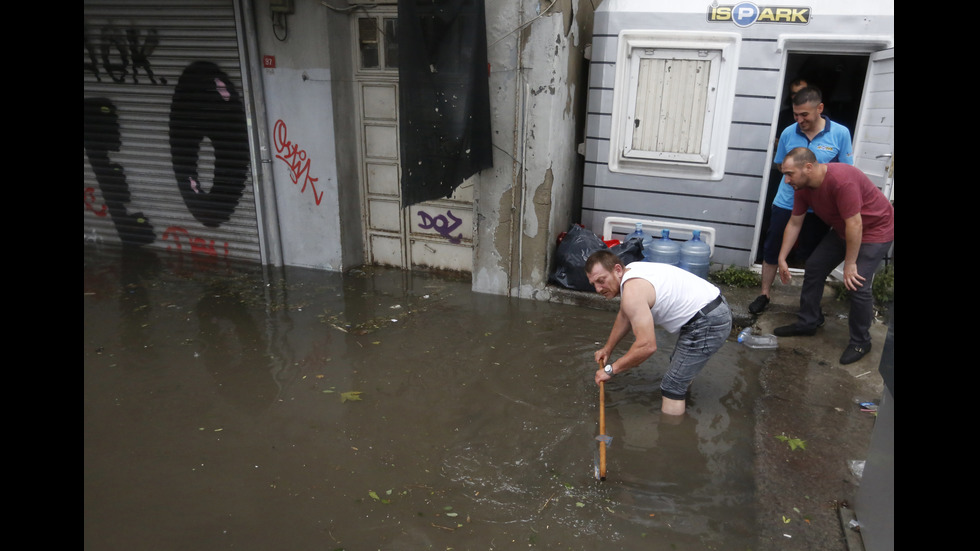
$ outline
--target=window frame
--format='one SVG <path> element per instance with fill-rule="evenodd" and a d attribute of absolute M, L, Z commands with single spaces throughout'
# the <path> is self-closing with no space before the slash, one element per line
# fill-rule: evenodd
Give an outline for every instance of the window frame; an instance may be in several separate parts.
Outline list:
<path fill-rule="evenodd" d="M 741 37 L 738 33 L 716 33 L 689 31 L 624 30 L 619 32 L 608 167 L 613 172 L 692 179 L 720 180 L 723 176 L 735 91 L 735 82 Z M 686 61 L 700 58 L 704 51 L 712 61 L 707 81 L 707 98 L 701 123 L 701 153 L 686 153 L 633 149 L 633 135 L 638 89 L 638 73 L 641 59 L 680 59 Z"/>
<path fill-rule="evenodd" d="M 392 40 L 388 35 L 389 31 L 397 31 L 397 16 L 392 13 L 369 12 L 353 18 L 353 29 L 356 46 L 355 51 L 355 70 L 359 73 L 367 74 L 374 73 L 398 73 L 397 58 L 394 60 L 390 59 L 392 53 L 398 55 L 398 48 L 397 36 Z M 365 65 L 364 45 L 371 43 L 362 36 L 363 29 L 360 21 L 374 20 L 373 29 L 376 35 L 374 42 L 375 50 L 374 55 L 377 59 L 377 65 L 369 66 Z M 389 29 L 389 23 L 393 28 Z"/>

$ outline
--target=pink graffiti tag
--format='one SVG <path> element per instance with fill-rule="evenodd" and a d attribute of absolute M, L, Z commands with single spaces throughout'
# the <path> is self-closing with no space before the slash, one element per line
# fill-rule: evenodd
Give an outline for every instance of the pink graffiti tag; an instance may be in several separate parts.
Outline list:
<path fill-rule="evenodd" d="M 212 238 L 209 245 L 204 238 L 190 236 L 189 232 L 184 228 L 176 226 L 169 226 L 162 236 L 162 241 L 173 240 L 177 252 L 182 252 L 183 246 L 181 242 L 181 235 L 188 243 L 191 253 L 201 254 L 216 257 L 220 255 L 215 248 L 215 243 Z M 223 256 L 227 257 L 228 253 L 228 243 L 225 241 Z M 169 244 L 166 251 L 173 250 Z"/>
<path fill-rule="evenodd" d="M 307 184 L 311 186 L 316 205 L 320 204 L 324 192 L 317 193 L 315 183 L 319 180 L 310 176 L 309 171 L 311 162 L 307 157 L 306 150 L 300 150 L 298 146 L 287 140 L 287 129 L 285 123 L 281 120 L 276 121 L 273 131 L 274 145 L 277 153 L 276 158 L 280 159 L 285 162 L 290 171 L 290 176 L 294 184 L 303 181 L 301 193 L 305 192 Z"/>
<path fill-rule="evenodd" d="M 219 78 L 215 78 L 214 81 L 217 91 L 224 101 L 229 101 L 231 96 L 229 91 L 228 91 L 225 83 Z"/>
<path fill-rule="evenodd" d="M 84 204 L 85 208 L 92 211 L 96 216 L 103 217 L 107 216 L 107 205 L 103 203 L 100 210 L 96 210 L 93 206 L 96 200 L 94 190 L 92 187 L 84 188 Z"/>

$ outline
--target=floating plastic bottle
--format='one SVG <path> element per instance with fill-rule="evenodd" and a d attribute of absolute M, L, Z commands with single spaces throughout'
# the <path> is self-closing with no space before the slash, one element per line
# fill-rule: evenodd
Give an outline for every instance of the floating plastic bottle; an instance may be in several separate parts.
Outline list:
<path fill-rule="evenodd" d="M 627 236 L 626 240 L 634 238 L 638 238 L 642 241 L 643 254 L 643 258 L 645 261 L 649 261 L 648 254 L 648 249 L 653 240 L 653 237 L 643 231 L 641 222 L 637 222 L 635 226 L 635 231 Z"/>
<path fill-rule="evenodd" d="M 750 348 L 757 349 L 774 349 L 778 348 L 778 340 L 776 336 L 771 334 L 753 334 L 752 326 L 746 326 L 738 335 L 737 342 L 745 345 Z"/>
<path fill-rule="evenodd" d="M 708 244 L 700 240 L 700 230 L 693 230 L 693 235 L 691 239 L 683 243 L 680 247 L 680 260 L 679 267 L 696 275 L 704 279 L 708 278 L 709 267 L 711 251 Z"/>
<path fill-rule="evenodd" d="M 662 229 L 662 238 L 652 240 L 649 250 L 649 261 L 670 264 L 678 267 L 680 263 L 680 244 L 670 239 L 668 229 Z"/>

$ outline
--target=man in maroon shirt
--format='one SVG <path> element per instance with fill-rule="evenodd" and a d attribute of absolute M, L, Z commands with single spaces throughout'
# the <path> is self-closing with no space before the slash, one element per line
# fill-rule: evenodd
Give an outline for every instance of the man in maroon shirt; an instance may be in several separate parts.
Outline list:
<path fill-rule="evenodd" d="M 863 357 L 871 348 L 870 328 L 873 317 L 872 279 L 894 239 L 894 221 L 893 206 L 859 168 L 841 163 L 819 163 L 811 150 L 801 147 L 791 150 L 781 165 L 785 180 L 794 190 L 793 212 L 784 232 L 783 243 L 778 259 L 779 276 L 783 284 L 788 284 L 791 277 L 786 259 L 798 235 L 808 208 L 832 228 L 806 261 L 797 322 L 774 330 L 776 336 L 811 336 L 824 321 L 820 307 L 826 278 L 843 261 L 844 286 L 850 291 L 849 342 L 840 359 L 841 364 L 853 363 Z"/>

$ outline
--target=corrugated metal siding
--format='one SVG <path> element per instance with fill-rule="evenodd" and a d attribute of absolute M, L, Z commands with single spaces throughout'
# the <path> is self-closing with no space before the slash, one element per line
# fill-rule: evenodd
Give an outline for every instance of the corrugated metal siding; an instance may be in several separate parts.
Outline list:
<path fill-rule="evenodd" d="M 241 56 L 233 0 L 189 1 L 119 1 L 84 1 L 85 47 L 84 95 L 85 99 L 84 135 L 85 239 L 117 244 L 128 243 L 186 253 L 260 261 L 260 250 L 246 116 Z"/>
<path fill-rule="evenodd" d="M 712 261 L 727 264 L 746 265 L 753 241 L 761 185 L 765 168 L 776 96 L 780 86 L 779 57 L 774 55 L 775 39 L 743 38 L 724 179 L 719 182 L 685 180 L 609 172 L 608 168 L 614 81 L 619 29 L 607 28 L 600 31 L 598 18 L 593 41 L 586 135 L 586 168 L 584 182 L 582 223 L 591 228 L 601 228 L 606 216 L 622 216 L 715 227 L 717 239 Z"/>
<path fill-rule="evenodd" d="M 713 262 L 745 266 L 751 264 L 750 253 L 757 238 L 755 233 L 771 145 L 775 135 L 774 120 L 781 91 L 783 53 L 779 44 L 780 37 L 803 36 L 882 37 L 894 34 L 892 7 L 875 5 L 818 3 L 813 12 L 821 14 L 806 25 L 756 25 L 736 30 L 742 35 L 724 177 L 719 181 L 686 180 L 611 172 L 608 167 L 619 32 L 625 29 L 688 30 L 730 32 L 736 28 L 731 25 L 714 25 L 706 22 L 703 12 L 681 3 L 625 1 L 606 1 L 596 10 L 589 77 L 585 154 L 585 165 L 581 223 L 597 232 L 607 216 L 622 216 L 711 226 L 717 230 L 717 239 Z M 870 16 L 856 17 L 849 11 L 868 12 Z"/>

